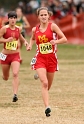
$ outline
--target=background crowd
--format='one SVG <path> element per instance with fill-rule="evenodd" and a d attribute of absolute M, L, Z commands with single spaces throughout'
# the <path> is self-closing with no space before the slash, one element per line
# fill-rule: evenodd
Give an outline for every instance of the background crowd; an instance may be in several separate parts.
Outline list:
<path fill-rule="evenodd" d="M 65 16 L 69 14 L 76 15 L 79 13 L 80 13 L 84 12 L 84 0 L 23 0 L 25 1 L 21 1 L 17 3 L 17 6 L 20 6 L 22 9 L 25 15 L 26 14 L 30 14 L 35 13 L 35 11 L 38 7 L 45 6 L 49 8 L 49 11 L 50 9 L 53 13 L 53 20 L 54 18 L 58 18 L 60 19 Z M 1 7 L 0 10 L 0 16 L 5 16 L 7 12 L 7 9 L 5 12 L 5 9 Z M 10 9 L 14 9 L 13 7 Z"/>

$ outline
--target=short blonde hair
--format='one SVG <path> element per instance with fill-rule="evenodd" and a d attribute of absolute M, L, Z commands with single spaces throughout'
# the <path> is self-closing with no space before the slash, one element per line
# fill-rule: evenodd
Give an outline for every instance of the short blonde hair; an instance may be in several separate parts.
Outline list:
<path fill-rule="evenodd" d="M 53 15 L 52 11 L 49 11 L 47 7 L 41 7 L 37 9 L 37 14 L 38 16 L 41 10 L 47 10 L 48 13 L 50 17 Z"/>

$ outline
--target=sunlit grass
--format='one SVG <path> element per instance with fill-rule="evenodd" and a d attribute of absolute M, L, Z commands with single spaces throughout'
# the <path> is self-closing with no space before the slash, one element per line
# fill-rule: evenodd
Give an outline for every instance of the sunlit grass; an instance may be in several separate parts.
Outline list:
<path fill-rule="evenodd" d="M 53 83 L 51 88 L 49 92 L 50 98 L 50 105 L 52 109 L 52 113 L 51 117 L 47 118 L 45 116 L 44 112 L 45 108 L 42 100 L 41 91 L 41 85 L 39 80 L 34 80 L 33 76 L 35 73 L 35 71 L 32 71 L 31 68 L 30 64 L 32 57 L 35 55 L 36 51 L 35 49 L 36 47 L 34 44 L 32 51 L 28 52 L 23 46 L 22 50 L 22 54 L 23 62 L 20 68 L 19 79 L 20 77 L 20 84 L 18 94 L 19 99 L 17 103 L 12 103 L 12 95 L 13 97 L 12 88 L 12 74 L 10 70 L 10 77 L 8 81 L 3 81 L 1 75 L 2 77 L 1 67 L 0 70 L 0 124 L 47 124 L 45 123 L 52 124 L 84 124 L 84 46 L 82 45 L 75 45 L 65 44 L 63 45 L 58 45 L 58 53 L 57 51 L 59 66 L 59 71 L 55 73 L 55 75 Z M 0 49 L 1 50 L 2 49 L 2 45 L 1 44 Z"/>

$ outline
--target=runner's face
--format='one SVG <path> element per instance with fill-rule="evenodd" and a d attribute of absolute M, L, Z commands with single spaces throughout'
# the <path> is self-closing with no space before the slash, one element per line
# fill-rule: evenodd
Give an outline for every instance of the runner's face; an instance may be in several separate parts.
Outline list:
<path fill-rule="evenodd" d="M 40 22 L 45 23 L 47 23 L 49 19 L 49 15 L 47 11 L 48 10 L 40 10 L 38 18 L 39 18 Z"/>
<path fill-rule="evenodd" d="M 22 15 L 22 10 L 21 9 L 17 9 L 16 12 L 18 17 L 21 17 Z"/>
<path fill-rule="evenodd" d="M 10 17 L 9 19 L 9 23 L 12 27 L 13 26 L 16 24 L 16 19 L 18 19 L 14 17 Z"/>

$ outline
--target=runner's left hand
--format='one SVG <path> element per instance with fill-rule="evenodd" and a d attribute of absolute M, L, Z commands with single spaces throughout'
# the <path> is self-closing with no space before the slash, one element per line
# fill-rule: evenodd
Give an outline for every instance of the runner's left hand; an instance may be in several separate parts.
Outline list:
<path fill-rule="evenodd" d="M 56 43 L 56 40 L 52 40 L 49 42 L 53 45 L 57 44 Z"/>
<path fill-rule="evenodd" d="M 27 51 L 30 51 L 32 49 L 32 45 L 30 43 L 27 48 Z"/>
<path fill-rule="evenodd" d="M 28 46 L 28 42 L 26 41 L 25 40 L 24 45 L 27 49 Z"/>

